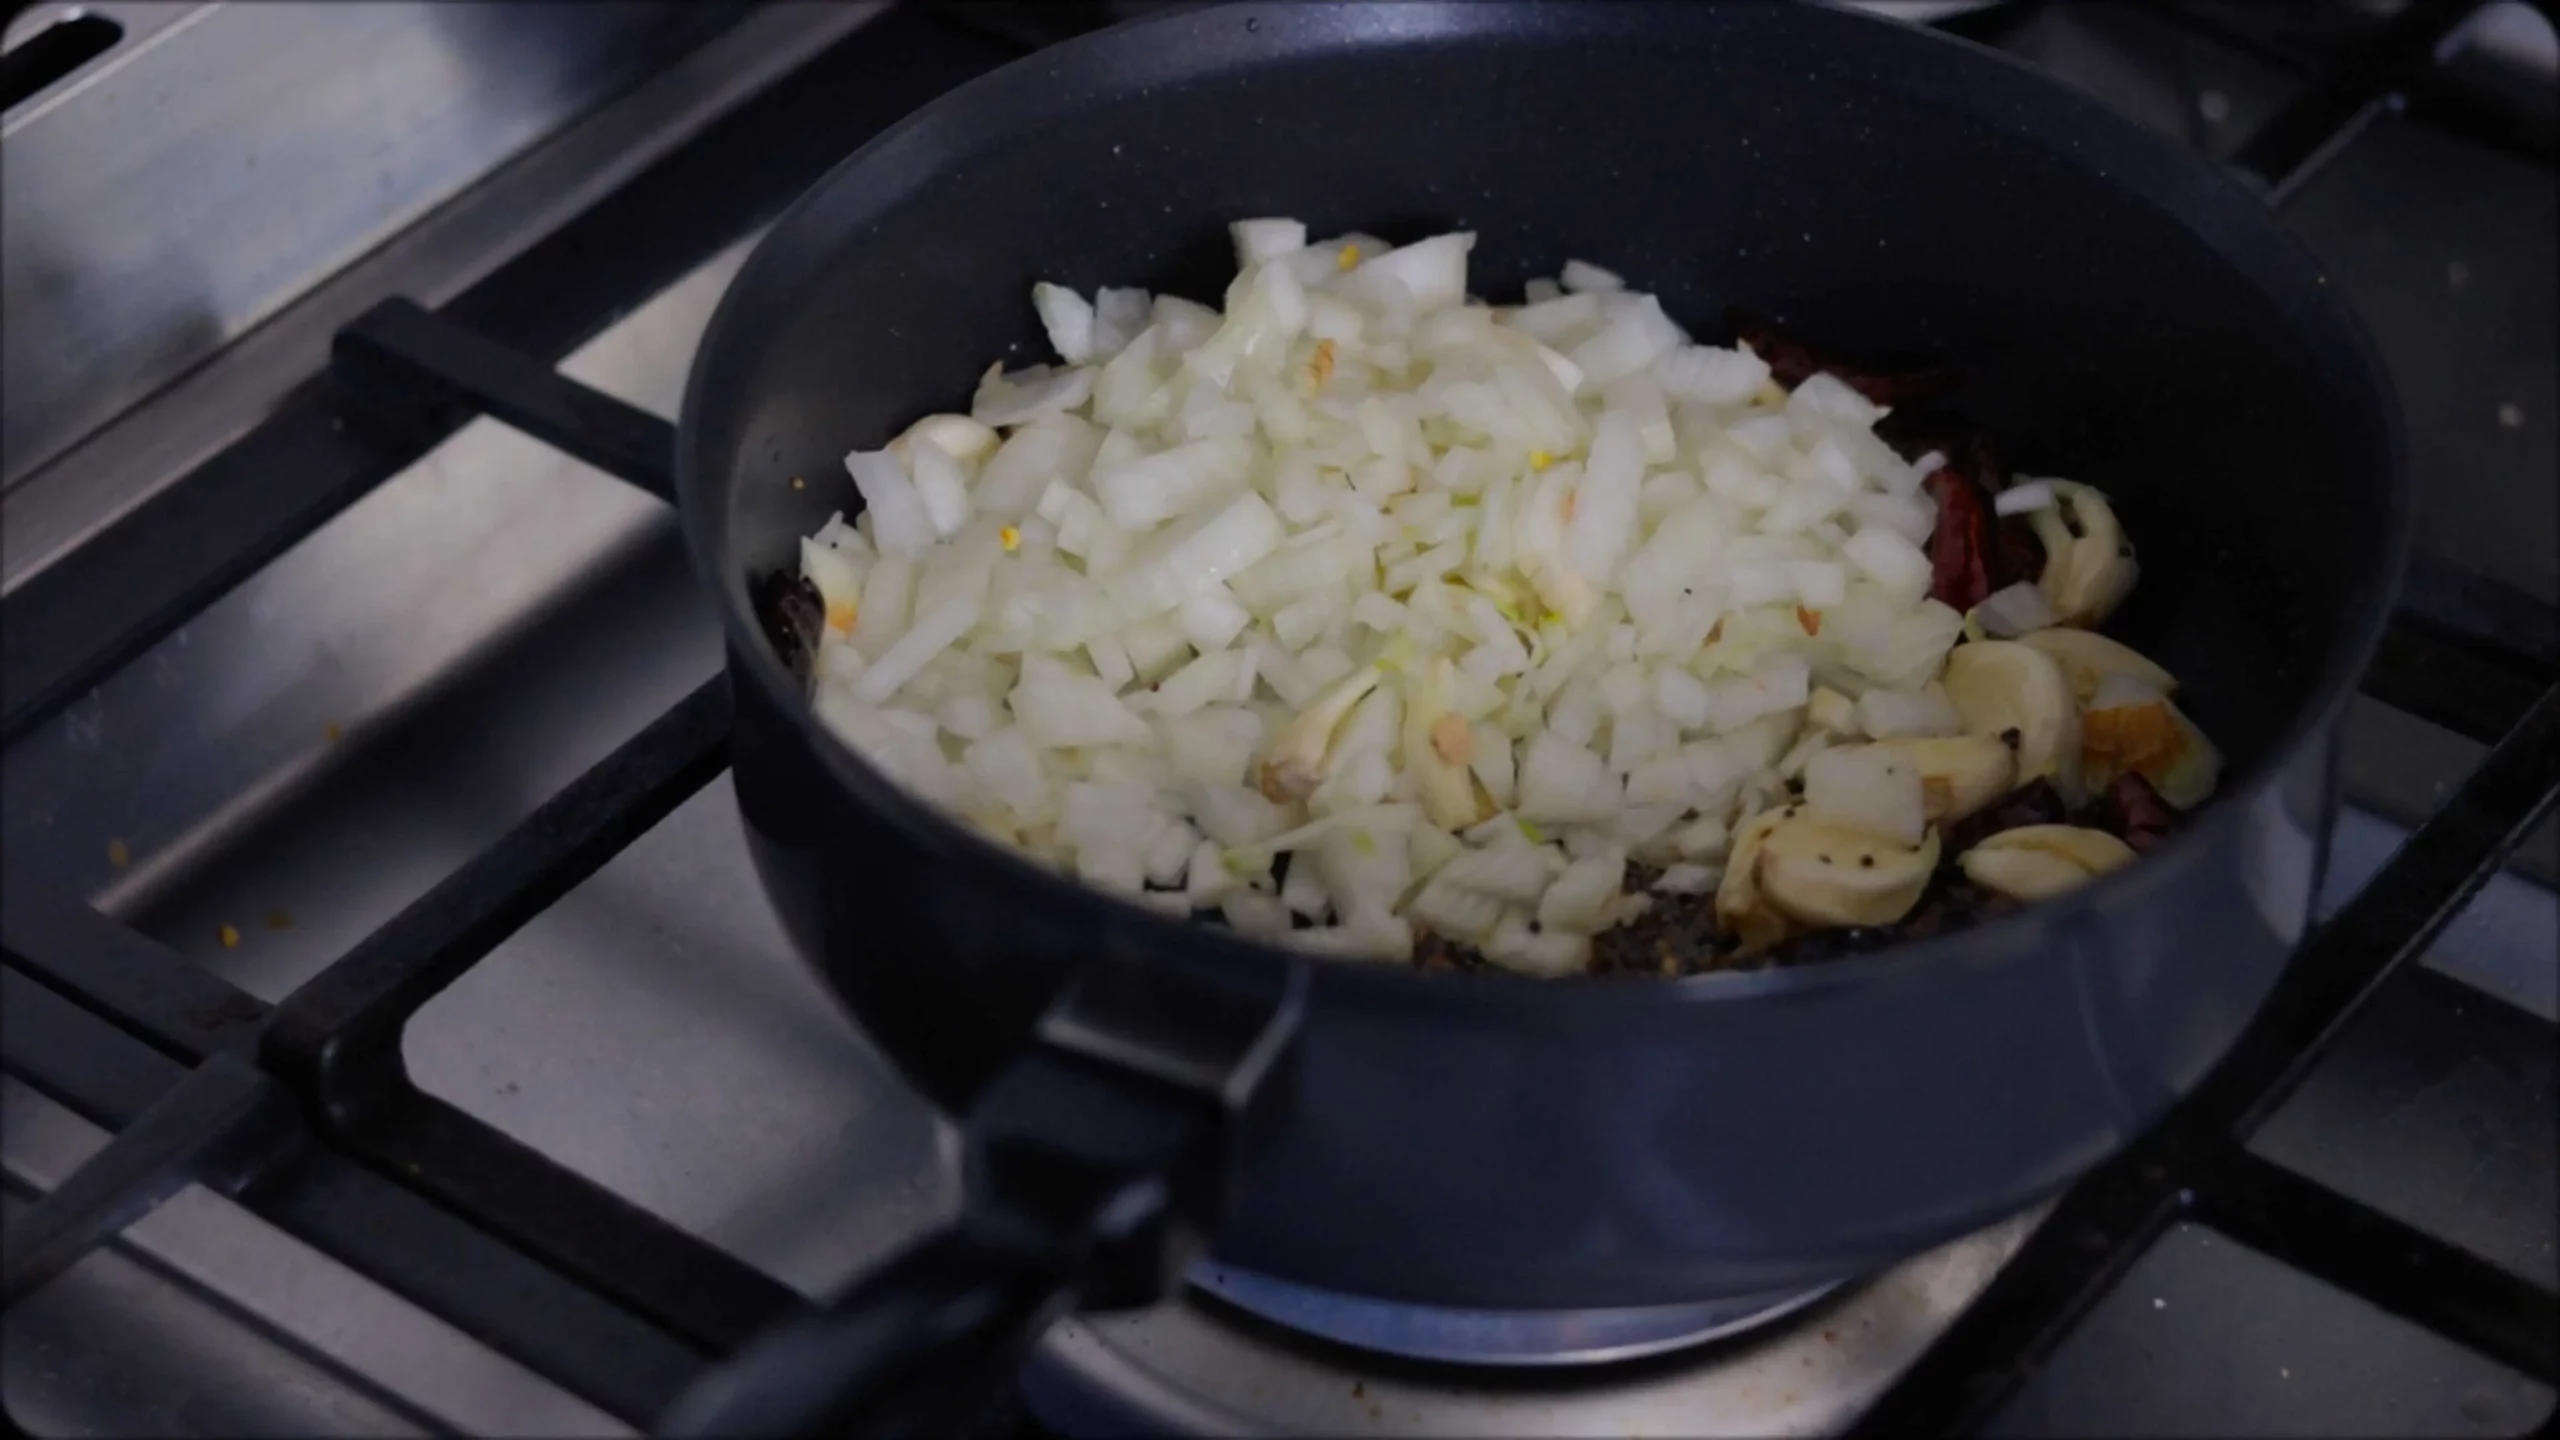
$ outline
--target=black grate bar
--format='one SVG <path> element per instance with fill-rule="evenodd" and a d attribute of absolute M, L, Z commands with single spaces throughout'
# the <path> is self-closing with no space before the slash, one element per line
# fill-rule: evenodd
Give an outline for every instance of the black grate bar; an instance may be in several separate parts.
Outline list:
<path fill-rule="evenodd" d="M 40 882 L 11 876 L 5 880 L 7 904 L 0 906 L 0 946 L 12 963 L 114 1021 L 181 1063 L 191 1067 L 214 1054 L 250 1048 L 267 1013 L 266 1005 L 155 941 Z"/>
<path fill-rule="evenodd" d="M 2383 22 L 2357 48 L 2334 63 L 2244 143 L 2230 162 L 2236 170 L 2262 185 L 2270 203 L 2283 204 L 2329 159 L 2350 143 L 2379 111 L 2401 104 L 2407 88 L 2425 77 L 2458 41 L 2462 30 L 2490 0 L 2416 0 Z"/>
<path fill-rule="evenodd" d="M 428 443 L 482 412 L 665 501 L 673 503 L 675 431 L 667 421 L 560 375 L 557 371 L 398 296 L 384 300 L 337 333 L 333 344 L 332 370 L 369 415 Z"/>
<path fill-rule="evenodd" d="M 2502 152 L 2527 163 L 2548 166 L 2554 159 L 2554 125 L 2549 114 L 2439 70 L 2408 79 L 2403 112 L 2410 121 L 2473 145 Z M 2230 18 L 2255 9 L 2272 11 L 2272 7 L 2231 8 L 2225 0 L 2155 0 L 2143 10 L 2205 40 L 2231 48 L 2271 68 L 2299 77 L 2320 68 L 2333 51 L 2310 37 L 2293 36 L 2271 39 Z"/>
<path fill-rule="evenodd" d="M 249 1179 L 234 1198 L 250 1212 L 601 1408 L 644 1428 L 707 1362 L 697 1349 L 621 1308 L 565 1274 L 421 1195 L 402 1189 L 409 1176 L 375 1170 L 319 1144 L 305 1144 L 285 1162 Z M 12 967 L 0 967 L 0 985 L 5 985 L 8 1069 L 35 1089 L 105 1128 L 126 1128 L 186 1079 L 190 1072 L 142 1040 L 50 991 Z M 297 1109 L 284 1107 L 296 1134 L 308 1136 Z"/>
<path fill-rule="evenodd" d="M 2490 650 L 2403 610 L 2386 627 L 2372 661 L 2358 681 L 2360 691 L 2374 699 L 2484 745 L 2494 743 L 2518 723 L 2543 691 L 2560 677 L 2560 669 L 2532 666 L 2516 657 Z"/>
<path fill-rule="evenodd" d="M 2305 944 L 2238 1045 L 2186 1104 L 2190 1126 L 2228 1128 L 2243 1140 L 2291 1095 L 2339 1032 L 2388 975 L 2421 956 L 2560 800 L 2560 686 L 2547 691 L 2435 814 L 2405 841 L 2384 867 Z"/>
<path fill-rule="evenodd" d="M 274 1163 L 306 1133 L 281 1087 L 243 1057 L 225 1052 L 208 1059 L 125 1127 L 62 1184 L 8 1223 L 0 1248 L 0 1307 L 12 1307 L 185 1186 L 198 1183 L 220 1194 L 233 1194 L 256 1172 Z"/>
<path fill-rule="evenodd" d="M 280 1005 L 262 1051 L 270 1066 L 293 1083 L 337 1143 L 691 1343 L 716 1352 L 733 1346 L 799 1303 L 788 1289 L 551 1160 L 414 1089 L 399 1055 L 400 1034 L 418 1009 L 521 925 L 584 880 L 724 768 L 731 705 L 725 678 L 714 678 L 603 760 Z"/>
<path fill-rule="evenodd" d="M 2235 1149 L 2215 1163 L 2198 1193 L 2195 1217 L 2256 1250 L 2547 1385 L 2560 1385 L 2560 1299 L 2484 1259 L 2244 1150 Z"/>
<path fill-rule="evenodd" d="M 249 1208 L 284 1230 L 586 1401 L 644 1429 L 704 1367 L 709 1358 L 562 1273 L 355 1160 L 316 1145 L 243 1193 Z"/>
<path fill-rule="evenodd" d="M 726 1354 L 761 1329 L 805 1309 L 803 1298 L 787 1286 L 432 1096 L 412 1091 L 371 1118 L 351 1144 L 406 1184 L 471 1218 L 707 1354 Z"/>
<path fill-rule="evenodd" d="M 2541 675 L 2541 684 L 2551 684 L 2560 665 L 2560 610 L 2535 595 L 2488 575 L 2472 572 L 2430 551 L 2416 550 L 2409 557 L 2398 598 L 2399 613 L 2474 644 L 2522 672 Z"/>
<path fill-rule="evenodd" d="M 293 1084 L 329 1129 L 352 1129 L 367 1102 L 407 1086 L 399 1054 L 399 1035 L 411 1015 L 528 920 L 589 876 L 724 769 L 731 705 L 725 676 L 716 676 L 564 788 L 493 845 L 482 851 L 281 1002 L 266 1032 L 262 1051 L 269 1067 Z"/>
<path fill-rule="evenodd" d="M 104 1130 L 121 1130 L 185 1078 L 187 1067 L 114 1027 L 111 1022 L 57 993 L 13 964 L 0 965 L 0 1065 L 43 1095 Z"/>
<path fill-rule="evenodd" d="M 2203 1182 L 2210 1164 L 2287 1096 L 2365 999 L 2395 970 L 2420 955 L 2560 796 L 2560 687 L 2545 694 L 2437 814 L 2420 827 L 2371 881 L 2304 945 L 2249 1030 L 2196 1091 L 2131 1146 L 2082 1177 L 1984 1291 L 1853 1428 L 1858 1435 L 1959 1434 L 1979 1428 L 2166 1225 L 2192 1203 L 2186 1187 Z"/>
<path fill-rule="evenodd" d="M 761 1323 L 788 1314 L 800 1299 L 788 1288 L 433 1098 L 399 1087 L 381 1106 L 358 1147 L 397 1183 L 428 1194 L 563 1272 L 585 1276 L 590 1287 L 616 1297 L 664 1331 L 711 1353 L 726 1353 Z M 11 966 L 0 967 L 0 1048 L 13 1075 L 105 1129 L 125 1131 L 189 1077 L 182 1064 Z M 194 977 L 225 991 L 228 987 L 174 955 L 147 946 L 138 957 L 166 967 L 157 983 L 170 987 Z M 402 1262 L 358 1249 L 341 1249 L 339 1259 L 388 1284 Z"/>

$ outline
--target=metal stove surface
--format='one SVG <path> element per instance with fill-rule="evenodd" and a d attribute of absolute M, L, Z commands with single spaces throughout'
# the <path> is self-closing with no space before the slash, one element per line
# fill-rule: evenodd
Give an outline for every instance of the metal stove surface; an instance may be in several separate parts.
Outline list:
<path fill-rule="evenodd" d="M 717 641 L 666 514 L 623 486 L 484 420 L 357 505 L 0 759 L 6 845 L 262 998 L 281 996 L 718 668 Z M 877 1057 L 792 956 L 749 871 L 729 787 L 715 783 L 473 970 L 409 1028 L 407 1060 L 422 1087 L 810 1294 L 824 1293 L 942 1215 L 952 1199 L 949 1132 Z M 1059 1325 L 1024 1380 L 1032 1414 L 1051 1429 L 1127 1433 L 1821 1433 L 1842 1427 L 1984 1287 L 2035 1220 L 2025 1215 L 1848 1288 L 1764 1329 L 1672 1353 L 1571 1370 L 1489 1369 L 1393 1360 L 1293 1335 L 1197 1294 L 1147 1314 Z M 11 1314 L 0 1356 L 0 1400 L 37 1433 L 627 1433 L 621 1425 L 212 1195 L 189 1192 Z M 2162 1246 L 2018 1402 L 2011 1429 L 2154 1433 L 2271 1428 L 2424 1434 L 2513 1433 L 2550 1412 L 2550 1392 L 2354 1305 L 2284 1290 L 2205 1237 Z M 2263 1143 L 2290 1163 L 2399 1213 L 2443 1218 L 2464 1241 L 2548 1286 L 2553 1274 L 2552 1061 L 2527 1043 L 2413 1066 L 2403 1045 L 2299 1102 Z M 2514 876 L 2494 884 L 2439 947 L 2408 1006 L 2560 1011 L 2560 908 L 2548 889 Z M 2350 730 L 2350 793 L 2326 893 L 2347 894 L 2478 755 L 2465 741 L 2366 703 Z M 2515 307 L 2551 290 L 2548 182 L 2540 210 L 2498 214 L 2528 233 L 2408 256 L 2402 269 L 2439 281 L 2459 259 L 2474 288 L 2444 302 L 2490 306 L 2544 388 L 2515 427 L 2489 412 L 2487 442 L 2549 448 L 2552 327 Z M 742 246 L 635 312 L 562 368 L 646 408 L 671 414 L 694 339 Z M 0 1145 L 13 1205 L 56 1184 L 105 1137 L 20 1085 L 0 1081 Z M 2472 509 L 2439 521 L 2457 535 L 2519 515 L 2515 454 L 2500 450 Z M 2432 1105 L 2462 1139 L 2449 1154 L 2410 1117 Z"/>

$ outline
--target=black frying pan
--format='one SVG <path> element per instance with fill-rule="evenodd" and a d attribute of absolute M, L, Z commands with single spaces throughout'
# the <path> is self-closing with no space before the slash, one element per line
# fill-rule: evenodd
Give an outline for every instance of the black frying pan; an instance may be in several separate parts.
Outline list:
<path fill-rule="evenodd" d="M 1068 1306 L 1144 1302 L 1177 1280 L 1186 1236 L 1215 1223 L 1222 1262 L 1285 1281 L 1416 1303 L 1513 1310 L 1639 1306 L 1807 1288 L 1853 1276 L 2041 1200 L 2132 1136 L 2213 1064 L 2254 1011 L 2304 930 L 2333 803 L 2332 731 L 2397 577 L 2407 497 L 2393 396 L 2342 297 L 2251 193 L 2078 95 L 1969 44 L 1812 5 L 1247 4 L 1150 20 L 1048 50 L 947 95 L 840 166 L 768 234 L 719 307 L 690 378 L 679 443 L 683 521 L 726 621 L 738 712 L 733 772 L 761 875 L 796 941 L 914 1082 L 972 1120 L 968 1216 L 811 1325 L 767 1344 L 688 1401 L 682 1425 L 781 1427 L 851 1414 L 921 1426 Z M 2069 896 L 1952 936 L 1814 967 L 1679 979 L 1544 982 L 1305 962 L 1112 900 L 1022 861 L 898 792 L 819 727 L 757 615 L 756 587 L 831 510 L 856 504 L 839 459 L 964 396 L 991 356 L 1038 357 L 1030 283 L 1139 283 L 1215 301 L 1230 270 L 1225 222 L 1272 213 L 1402 241 L 1458 225 L 1477 231 L 1472 288 L 1501 299 L 1575 255 L 1616 267 L 1704 336 L 1734 302 L 1851 348 L 1942 353 L 1970 376 L 1962 401 L 2027 472 L 2071 474 L 2120 497 L 2145 575 L 2113 630 L 2182 677 L 2182 701 L 2232 760 L 2220 798 L 2156 855 Z M 1260 1150 L 1249 1189 L 1228 1184 L 1245 1149 Z"/>

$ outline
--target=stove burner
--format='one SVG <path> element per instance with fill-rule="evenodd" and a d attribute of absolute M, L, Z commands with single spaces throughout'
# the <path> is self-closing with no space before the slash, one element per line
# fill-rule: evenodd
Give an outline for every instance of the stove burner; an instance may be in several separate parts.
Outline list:
<path fill-rule="evenodd" d="M 1190 1277 L 1195 1288 L 1290 1330 L 1358 1349 L 1410 1359 L 1478 1366 L 1553 1367 L 1600 1364 L 1659 1354 L 1735 1335 L 1790 1315 L 1835 1290 L 1839 1283 L 1685 1304 L 1576 1311 L 1517 1311 L 1446 1308 L 1402 1303 L 1303 1286 L 1232 1267 L 1203 1262 Z"/>

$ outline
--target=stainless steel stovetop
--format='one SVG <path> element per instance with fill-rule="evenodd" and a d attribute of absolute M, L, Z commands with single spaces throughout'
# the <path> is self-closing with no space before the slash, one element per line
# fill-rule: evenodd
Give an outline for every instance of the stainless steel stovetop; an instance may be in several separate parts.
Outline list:
<path fill-rule="evenodd" d="M 665 510 L 618 482 L 483 419 L 351 506 L 0 756 L 8 853 L 264 1000 L 278 1000 L 719 668 L 718 641 Z M 797 1288 L 823 1294 L 930 1223 L 951 1203 L 951 1134 L 884 1066 L 791 955 L 749 871 L 730 791 L 716 782 L 471 970 L 409 1027 L 405 1059 L 421 1087 Z M 2037 1218 L 2029 1214 L 1919 1258 L 1744 1336 L 1601 1367 L 1467 1367 L 1398 1361 L 1305 1339 L 1198 1296 L 1139 1316 L 1059 1325 L 1024 1381 L 1033 1422 L 1070 1432 L 1758 1434 L 1840 1430 L 1979 1294 Z M 12 1418 L 37 1434 L 626 1433 L 625 1425 L 212 1193 L 188 1191 L 8 1315 L 0 1388 Z M 2548 169 L 2420 123 L 2369 134 L 2290 211 L 2361 301 L 2394 359 L 2420 442 L 2423 540 L 2436 555 L 2549 605 L 2554 597 L 2554 210 Z M 2156 1245 L 2001 1418 L 2011 1433 L 2516 1433 L 2551 1413 L 2550 1390 L 2188 1226 Z M 2456 1240 L 2548 1289 L 2555 1283 L 2553 1068 L 2548 1054 L 2446 1045 L 2414 1017 L 2440 1009 L 2560 1016 L 2560 918 L 2547 828 L 2514 873 L 2491 884 L 2428 961 L 2438 977 L 2397 1012 L 2412 1032 L 2348 1044 L 2257 1144 L 2267 1156 Z M 2261 51 L 2114 7 L 2063 6 L 2004 23 L 2003 45 L 2217 154 L 2282 94 L 2285 35 Z M 44 520 L 76 535 L 82 456 L 153 454 L 144 432 L 214 434 L 257 377 L 220 374 L 223 354 L 311 345 L 352 305 L 340 269 L 255 316 L 175 393 L 84 440 L 8 494 L 52 496 Z M 2327 896 L 2348 896 L 2479 757 L 2479 745 L 2361 700 Z M 750 236 L 641 305 L 570 358 L 566 373 L 671 416 L 695 337 Z M 13 1212 L 62 1180 L 107 1137 L 15 1078 L 0 1080 L 0 1148 Z M 865 23 L 867 12 L 782 6 L 714 44 L 763 45 L 767 68 Z M 645 84 L 564 127 L 689 103 L 712 110 L 701 90 L 649 99 Z M 377 249 L 373 293 L 425 284 Z M 2506 19 L 2530 76 L 2540 34 Z"/>

